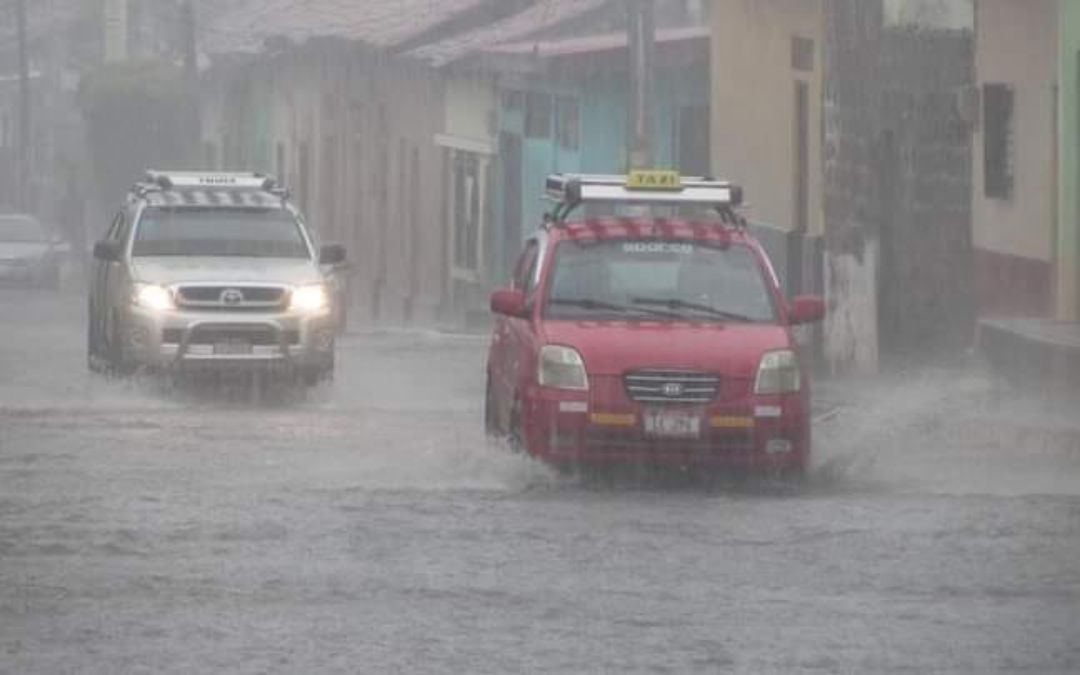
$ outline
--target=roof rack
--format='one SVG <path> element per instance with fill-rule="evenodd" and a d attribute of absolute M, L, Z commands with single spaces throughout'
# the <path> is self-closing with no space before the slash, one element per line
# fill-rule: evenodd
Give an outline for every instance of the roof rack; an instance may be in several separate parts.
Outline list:
<path fill-rule="evenodd" d="M 734 209 L 742 204 L 743 194 L 740 186 L 706 177 L 683 177 L 674 171 L 635 171 L 626 175 L 554 174 L 546 179 L 546 197 L 558 204 L 550 216 L 552 221 L 561 222 L 575 209 L 582 204 L 597 203 L 680 205 L 695 204 L 713 207 L 724 216 L 731 216 Z"/>

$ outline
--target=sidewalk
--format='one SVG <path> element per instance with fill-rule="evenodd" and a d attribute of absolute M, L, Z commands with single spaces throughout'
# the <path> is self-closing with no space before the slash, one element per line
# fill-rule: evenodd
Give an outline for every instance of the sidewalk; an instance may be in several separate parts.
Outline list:
<path fill-rule="evenodd" d="M 1052 393 L 1061 391 L 1080 392 L 1080 323 L 1040 319 L 987 319 L 980 321 L 978 336 L 978 349 L 991 367 L 1018 385 L 1043 389 Z"/>

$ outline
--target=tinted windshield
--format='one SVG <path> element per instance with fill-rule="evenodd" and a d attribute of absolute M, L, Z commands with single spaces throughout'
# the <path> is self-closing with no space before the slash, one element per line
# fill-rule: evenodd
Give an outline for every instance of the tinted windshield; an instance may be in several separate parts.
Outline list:
<path fill-rule="evenodd" d="M 133 256 L 216 256 L 274 258 L 307 258 L 310 254 L 299 225 L 292 213 L 283 209 L 262 209 L 178 208 L 152 207 L 144 210 L 136 232 L 133 248 Z"/>
<path fill-rule="evenodd" d="M 726 249 L 713 245 L 685 241 L 623 240 L 617 242 L 583 243 L 568 241 L 559 244 L 546 310 L 548 318 L 585 319 L 646 318 L 676 320 L 758 322 L 775 322 L 775 310 L 761 267 L 749 248 L 734 245 Z"/>
<path fill-rule="evenodd" d="M 19 216 L 0 217 L 0 241 L 25 243 L 42 242 L 46 240 L 45 232 L 40 224 L 32 218 Z"/>
<path fill-rule="evenodd" d="M 676 204 L 654 203 L 625 203 L 617 202 L 611 203 L 600 202 L 584 204 L 580 209 L 580 215 L 587 219 L 608 217 L 652 219 L 669 218 L 689 219 L 699 221 L 707 221 L 719 219 L 716 210 L 705 204 Z"/>

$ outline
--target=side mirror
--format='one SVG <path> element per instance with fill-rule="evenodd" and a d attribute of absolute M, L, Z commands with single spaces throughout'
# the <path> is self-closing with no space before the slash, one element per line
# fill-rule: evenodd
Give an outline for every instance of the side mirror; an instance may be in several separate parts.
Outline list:
<path fill-rule="evenodd" d="M 791 300 L 788 307 L 788 317 L 791 325 L 799 325 L 818 322 L 824 319 L 826 312 L 825 302 L 821 298 L 814 296 L 800 296 Z"/>
<path fill-rule="evenodd" d="M 519 290 L 498 290 L 491 296 L 491 311 L 496 314 L 516 318 L 527 318 L 526 300 L 524 292 Z"/>
<path fill-rule="evenodd" d="M 110 262 L 118 262 L 122 257 L 123 247 L 120 241 L 103 240 L 95 243 L 93 251 L 94 258 L 100 260 Z"/>
<path fill-rule="evenodd" d="M 322 265 L 339 265 L 344 263 L 347 259 L 346 250 L 344 246 L 337 244 L 329 244 L 321 247 L 319 255 L 319 263 Z"/>
<path fill-rule="evenodd" d="M 52 250 L 58 253 L 65 254 L 71 253 L 72 247 L 68 241 L 62 237 L 54 235 L 54 236 L 50 238 L 50 246 Z"/>

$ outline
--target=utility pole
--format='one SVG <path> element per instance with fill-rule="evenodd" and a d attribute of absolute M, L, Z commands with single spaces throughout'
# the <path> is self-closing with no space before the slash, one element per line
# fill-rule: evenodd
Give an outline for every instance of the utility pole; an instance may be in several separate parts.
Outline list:
<path fill-rule="evenodd" d="M 18 157 L 17 202 L 21 210 L 29 212 L 32 208 L 30 194 L 30 92 L 26 10 L 25 0 L 15 0 L 18 41 L 19 81 L 19 111 L 18 134 L 19 153 Z"/>
<path fill-rule="evenodd" d="M 630 94 L 628 148 L 627 156 L 629 168 L 648 168 L 652 166 L 653 158 L 652 135 L 654 124 L 653 104 L 654 94 L 655 14 L 654 0 L 627 0 L 630 67 Z"/>
<path fill-rule="evenodd" d="M 103 0 L 103 24 L 105 48 L 104 50 L 106 63 L 110 63 L 125 60 L 128 56 L 128 37 L 129 33 L 128 18 L 128 0 Z"/>
<path fill-rule="evenodd" d="M 202 139 L 201 120 L 201 103 L 199 95 L 198 59 L 197 36 L 197 20 L 193 0 L 183 0 L 180 5 L 181 19 L 181 45 L 183 56 L 186 103 L 188 107 L 188 115 L 187 124 L 191 125 L 187 131 L 191 137 Z M 190 160 L 197 163 L 200 158 L 197 152 L 191 154 Z"/>

